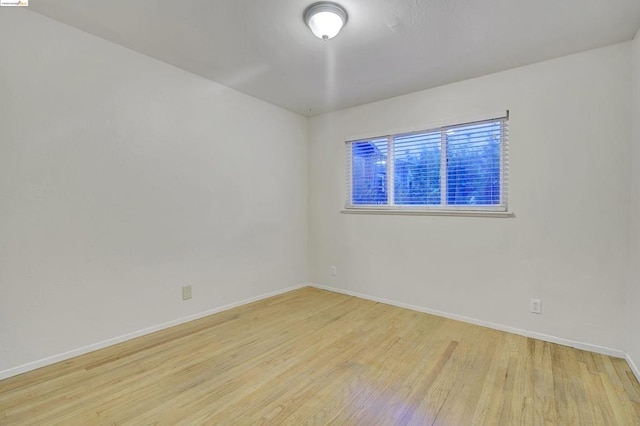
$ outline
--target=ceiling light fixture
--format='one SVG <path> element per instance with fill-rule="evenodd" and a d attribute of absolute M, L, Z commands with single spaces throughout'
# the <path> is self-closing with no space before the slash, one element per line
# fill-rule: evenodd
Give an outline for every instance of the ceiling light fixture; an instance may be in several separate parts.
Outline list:
<path fill-rule="evenodd" d="M 315 36 L 326 41 L 336 36 L 347 22 L 347 14 L 344 8 L 337 4 L 332 2 L 323 2 L 312 3 L 304 12 L 304 20 Z"/>

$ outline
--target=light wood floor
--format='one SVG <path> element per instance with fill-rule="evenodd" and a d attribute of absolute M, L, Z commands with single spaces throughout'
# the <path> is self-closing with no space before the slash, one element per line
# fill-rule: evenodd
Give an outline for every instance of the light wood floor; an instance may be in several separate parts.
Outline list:
<path fill-rule="evenodd" d="M 0 424 L 39 425 L 145 424 L 188 425 L 302 424 L 370 425 L 405 424 L 428 425 L 543 425 L 640 425 L 640 386 L 625 361 L 369 301 L 310 288 L 305 288 L 195 321 L 12 378 L 0 382 Z"/>

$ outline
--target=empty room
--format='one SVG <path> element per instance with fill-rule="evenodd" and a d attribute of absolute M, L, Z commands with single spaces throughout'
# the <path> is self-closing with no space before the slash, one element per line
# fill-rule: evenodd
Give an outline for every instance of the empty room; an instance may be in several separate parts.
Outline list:
<path fill-rule="evenodd" d="M 640 425 L 640 3 L 636 0 L 338 0 L 331 2 L 308 0 L 0 0 L 0 425 L 255 425 Z"/>

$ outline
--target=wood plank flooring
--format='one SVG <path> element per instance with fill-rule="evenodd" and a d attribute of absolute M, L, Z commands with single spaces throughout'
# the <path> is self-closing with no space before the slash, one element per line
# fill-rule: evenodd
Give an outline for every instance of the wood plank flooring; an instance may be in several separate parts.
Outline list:
<path fill-rule="evenodd" d="M 267 424 L 320 425 L 640 425 L 640 386 L 625 361 L 365 300 L 311 288 L 304 288 L 188 323 L 5 380 L 0 382 L 0 425 L 91 425 L 95 424 L 230 425 Z"/>

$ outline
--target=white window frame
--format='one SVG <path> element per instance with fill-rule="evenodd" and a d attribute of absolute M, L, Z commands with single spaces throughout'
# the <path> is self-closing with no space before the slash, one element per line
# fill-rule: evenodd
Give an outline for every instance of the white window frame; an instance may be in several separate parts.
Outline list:
<path fill-rule="evenodd" d="M 492 115 L 457 123 L 430 127 L 425 126 L 425 130 L 402 132 L 395 132 L 380 136 L 352 138 L 345 140 L 346 162 L 346 194 L 345 207 L 342 213 L 370 214 L 439 215 L 494 217 L 513 217 L 513 213 L 509 211 L 508 200 L 509 178 L 509 141 L 508 134 L 509 110 L 504 113 Z M 442 136 L 441 146 L 440 178 L 442 199 L 446 204 L 447 194 L 447 143 L 446 132 L 452 128 L 490 121 L 502 121 L 500 144 L 500 203 L 496 205 L 490 205 L 472 206 L 468 205 L 456 206 L 444 204 L 436 205 L 395 205 L 394 182 L 395 177 L 393 153 L 395 138 L 416 134 L 440 132 Z M 387 139 L 387 175 L 386 186 L 387 204 L 382 205 L 368 204 L 352 204 L 352 169 L 353 165 L 352 150 L 352 144 L 360 142 Z"/>

